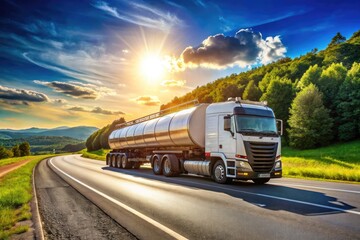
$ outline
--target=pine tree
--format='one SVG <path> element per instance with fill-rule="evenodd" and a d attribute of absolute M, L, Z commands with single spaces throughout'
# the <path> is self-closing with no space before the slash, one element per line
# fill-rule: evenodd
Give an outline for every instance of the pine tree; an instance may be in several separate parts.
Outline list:
<path fill-rule="evenodd" d="M 342 84 L 339 91 L 337 101 L 337 112 L 339 116 L 339 139 L 346 141 L 358 138 L 360 137 L 360 63 L 354 63 L 352 67 L 348 72 L 345 80 Z"/>
<path fill-rule="evenodd" d="M 311 84 L 299 92 L 291 105 L 289 123 L 290 127 L 289 131 L 290 146 L 292 146 L 301 149 L 307 149 L 327 145 L 333 137 L 332 131 L 333 121 L 329 115 L 329 111 L 324 107 L 321 93 L 315 85 Z"/>

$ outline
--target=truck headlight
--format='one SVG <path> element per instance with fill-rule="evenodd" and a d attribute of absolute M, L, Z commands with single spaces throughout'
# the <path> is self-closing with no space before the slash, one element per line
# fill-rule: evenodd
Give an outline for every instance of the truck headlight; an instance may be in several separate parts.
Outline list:
<path fill-rule="evenodd" d="M 236 161 L 236 165 L 239 169 L 240 167 L 242 171 L 252 171 L 252 169 L 248 162 L 242 161 Z"/>
<path fill-rule="evenodd" d="M 275 169 L 281 169 L 282 167 L 281 161 L 277 161 L 275 164 Z"/>

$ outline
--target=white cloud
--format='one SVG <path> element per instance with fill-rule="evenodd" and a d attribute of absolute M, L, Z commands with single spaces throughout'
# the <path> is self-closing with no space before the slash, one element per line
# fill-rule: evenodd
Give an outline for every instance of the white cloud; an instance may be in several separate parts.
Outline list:
<path fill-rule="evenodd" d="M 98 1 L 91 5 L 93 5 L 96 8 L 101 10 L 110 15 L 121 20 L 138 25 L 146 27 L 151 28 L 159 29 L 167 32 L 174 26 L 182 25 L 182 21 L 172 14 L 168 12 L 164 12 L 158 9 L 143 3 L 133 2 L 132 1 L 126 2 L 130 5 L 126 12 L 121 12 L 115 7 L 110 6 L 107 2 L 103 1 Z"/>

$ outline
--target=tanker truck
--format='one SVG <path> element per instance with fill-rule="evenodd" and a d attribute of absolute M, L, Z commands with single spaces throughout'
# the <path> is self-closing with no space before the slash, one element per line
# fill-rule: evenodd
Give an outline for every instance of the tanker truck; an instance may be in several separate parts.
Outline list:
<path fill-rule="evenodd" d="M 231 98 L 225 102 L 209 104 L 195 104 L 191 107 L 170 113 L 163 111 L 126 123 L 110 133 L 108 141 L 112 150 L 106 157 L 106 163 L 111 167 L 127 169 L 131 168 L 138 169 L 142 164 L 150 163 L 154 174 L 171 177 L 183 174 L 193 174 L 207 176 L 222 184 L 228 183 L 234 179 L 245 180 L 251 180 L 257 184 L 264 184 L 272 178 L 278 178 L 282 176 L 281 150 L 282 120 L 276 120 L 273 110 L 264 103 L 243 100 L 238 98 Z"/>

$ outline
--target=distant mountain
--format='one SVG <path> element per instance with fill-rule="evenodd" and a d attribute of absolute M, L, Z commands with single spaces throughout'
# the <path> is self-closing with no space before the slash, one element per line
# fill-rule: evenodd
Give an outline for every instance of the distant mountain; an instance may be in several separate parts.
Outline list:
<path fill-rule="evenodd" d="M 54 136 L 69 137 L 75 139 L 84 140 L 88 138 L 91 134 L 97 130 L 99 129 L 95 127 L 84 126 L 72 127 L 60 126 L 62 127 L 52 128 L 53 129 L 37 128 L 33 127 L 33 128 L 17 130 L 9 129 L 0 129 L 0 139 L 14 139 L 25 138 L 35 136 Z"/>

